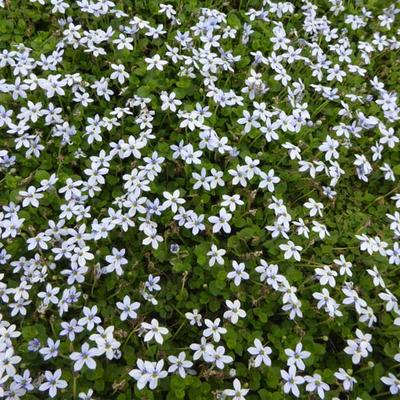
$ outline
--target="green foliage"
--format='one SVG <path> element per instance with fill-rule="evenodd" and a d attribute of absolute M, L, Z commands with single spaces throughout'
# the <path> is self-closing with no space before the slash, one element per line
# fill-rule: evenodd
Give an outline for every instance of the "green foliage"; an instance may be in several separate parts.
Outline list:
<path fill-rule="evenodd" d="M 179 68 L 171 62 L 165 71 L 149 70 L 143 58 L 159 54 L 165 59 L 165 43 L 173 43 L 176 30 L 159 12 L 160 0 L 116 2 L 119 9 L 150 21 L 153 27 L 162 22 L 167 32 L 164 38 L 150 39 L 143 34 L 134 39 L 134 50 L 117 50 L 115 45 L 107 43 L 105 59 L 96 57 L 80 48 L 65 47 L 64 61 L 57 67 L 57 73 L 70 74 L 79 72 L 88 83 L 112 74 L 110 63 L 123 64 L 130 75 L 123 86 L 114 81 L 110 84 L 115 92 L 110 101 L 95 95 L 95 101 L 86 108 L 74 101 L 71 93 L 53 98 L 52 102 L 62 108 L 68 122 L 79 130 L 69 145 L 63 145 L 42 122 L 35 125 L 45 149 L 39 158 L 27 158 L 22 151 L 15 153 L 17 166 L 0 173 L 0 201 L 2 206 L 21 202 L 20 192 L 32 185 L 37 186 L 56 172 L 61 187 L 68 178 L 81 179 L 90 164 L 88 156 L 97 155 L 107 144 L 139 135 L 140 130 L 134 116 L 125 115 L 118 127 L 104 133 L 104 142 L 88 145 L 84 132 L 87 117 L 98 114 L 102 117 L 135 96 L 148 97 L 155 111 L 153 129 L 157 138 L 142 154 L 148 158 L 154 150 L 167 159 L 159 177 L 149 184 L 152 197 L 162 200 L 164 191 L 172 192 L 177 189 L 187 202 L 184 206 L 206 216 L 204 233 L 193 235 L 189 229 L 180 229 L 169 209 L 157 219 L 163 240 L 156 249 L 143 245 L 143 234 L 137 228 L 142 222 L 135 218 L 136 228 L 127 230 L 114 229 L 107 238 L 93 242 L 95 261 L 90 263 L 85 281 L 75 285 L 85 295 L 69 309 L 68 320 L 82 317 L 82 307 L 96 305 L 104 327 L 115 326 L 115 339 L 121 343 L 121 359 L 111 361 L 98 357 L 96 369 L 73 372 L 69 355 L 78 349 L 88 335 L 74 343 L 62 338 L 59 357 L 44 363 L 39 354 L 28 351 L 29 342 L 36 337 L 44 345 L 48 337 L 58 339 L 63 319 L 55 306 L 40 313 L 39 289 L 35 287 L 31 293 L 32 304 L 27 316 L 15 317 L 22 336 L 15 340 L 24 365 L 36 377 L 45 370 L 62 369 L 69 388 L 57 394 L 62 398 L 76 400 L 78 393 L 94 389 L 96 399 L 141 400 L 210 400 L 232 385 L 233 375 L 249 390 L 248 400 L 284 400 L 280 370 L 286 368 L 285 348 L 293 349 L 299 341 L 311 355 L 305 363 L 310 372 L 319 373 L 332 389 L 327 397 L 374 399 L 387 397 L 381 377 L 399 367 L 392 359 L 399 351 L 399 327 L 392 325 L 396 313 L 386 312 L 379 295 L 383 290 L 375 286 L 366 271 L 376 265 L 394 296 L 400 297 L 399 269 L 376 251 L 372 256 L 360 251 L 357 235 L 377 236 L 391 244 L 397 241 L 387 223 L 387 214 L 395 212 L 390 196 L 400 192 L 399 184 L 383 179 L 380 171 L 372 174 L 367 184 L 356 178 L 353 154 L 367 154 L 379 138 L 376 127 L 369 130 L 350 148 L 340 145 L 340 164 L 345 173 L 334 188 L 338 195 L 330 200 L 323 196 L 324 186 L 330 185 L 326 175 L 319 174 L 314 178 L 299 172 L 296 160 L 291 159 L 281 145 L 286 140 L 300 146 L 305 160 L 323 159 L 318 148 L 339 121 L 340 101 L 327 101 L 308 89 L 316 81 L 303 66 L 287 68 L 293 81 L 302 80 L 306 89 L 303 99 L 315 124 L 303 127 L 299 134 L 284 132 L 284 140 L 268 142 L 257 128 L 245 133 L 237 121 L 253 103 L 245 95 L 244 106 L 221 108 L 207 96 L 202 77 L 178 76 Z M 189 375 L 184 379 L 174 374 L 160 381 L 156 390 L 139 389 L 127 372 L 135 368 L 138 359 L 156 361 L 183 351 L 191 355 L 190 344 L 199 342 L 202 328 L 190 325 L 184 314 L 197 309 L 207 319 L 220 318 L 225 310 L 225 301 L 239 299 L 247 315 L 236 324 L 222 321 L 227 330 L 222 342 L 235 362 L 221 371 L 200 360 L 196 365 L 196 375 Z M 0 49 L 10 49 L 21 43 L 30 48 L 35 59 L 54 50 L 61 37 L 61 28 L 48 3 L 43 7 L 29 1 L 5 0 L 5 9 L 0 9 Z M 178 115 L 169 111 L 161 112 L 161 91 L 174 92 L 183 103 L 182 110 L 192 111 L 198 103 L 209 106 L 212 115 L 206 123 L 236 146 L 241 156 L 237 158 L 205 150 L 201 165 L 189 165 L 173 159 L 170 147 L 182 140 L 198 147 L 198 137 L 188 129 L 180 129 Z M 316 306 L 312 295 L 321 289 L 315 278 L 315 269 L 333 263 L 342 253 L 353 266 L 353 282 L 358 294 L 371 306 L 379 321 L 372 329 L 359 322 L 354 307 L 341 305 L 342 317 L 334 320 Z M 265 226 L 273 224 L 275 216 L 271 209 L 272 195 L 283 199 L 293 221 L 302 218 L 309 227 L 313 222 L 303 205 L 310 198 L 324 198 L 324 222 L 330 234 L 326 239 L 296 237 L 296 244 L 303 247 L 300 262 L 285 258 L 279 246 L 283 241 L 272 238 Z M 256 31 L 247 45 L 236 38 L 228 42 L 225 50 L 241 57 L 235 65 L 235 73 L 218 76 L 220 89 L 240 92 L 254 65 L 250 51 L 271 54 L 273 24 L 255 20 L 251 27 Z M 57 220 L 64 198 L 53 189 L 40 202 L 40 208 L 26 207 L 17 214 L 26 221 L 19 237 L 4 240 L 4 247 L 13 260 L 33 255 L 26 250 L 26 240 L 47 229 L 49 220 Z M 248 20 L 247 10 L 263 3 L 256 1 L 176 1 L 169 1 L 179 12 L 182 33 L 196 22 L 201 7 L 214 7 L 227 13 L 226 24 L 242 33 Z M 303 317 L 293 322 L 281 308 L 282 295 L 260 279 L 255 270 L 261 258 L 279 266 L 279 270 L 298 291 Z M 104 190 L 91 201 L 91 221 L 106 216 L 115 199 L 124 194 L 123 177 L 143 161 L 131 158 L 111 163 Z M 243 163 L 246 156 L 258 159 L 263 167 L 274 170 L 281 180 L 274 193 L 252 186 L 232 185 L 228 171 Z M 400 78 L 399 50 L 375 54 L 367 68 L 368 80 L 376 76 L 383 80 L 388 91 L 397 90 Z M 374 356 L 355 366 L 342 350 L 357 328 L 373 332 Z M 219 213 L 222 196 L 237 193 L 245 203 L 232 216 L 230 234 L 213 232 L 206 218 Z M 287 91 L 267 67 L 261 67 L 261 75 L 270 90 L 255 101 L 265 101 L 269 110 L 275 108 L 290 113 Z M 114 273 L 97 278 L 96 271 L 113 247 L 126 249 L 127 264 L 122 277 Z M 98 19 L 81 13 L 74 1 L 67 14 L 87 29 L 118 29 L 119 21 L 108 14 Z M 199 173 L 201 168 L 222 170 L 226 185 L 213 191 L 193 190 L 193 172 Z M 163 344 L 146 343 L 137 335 L 141 322 L 149 322 L 154 317 L 170 330 Z M 250 368 L 248 349 L 257 337 L 273 349 L 271 367 Z M 54 258 L 50 251 L 37 253 L 50 269 L 46 281 L 63 290 L 66 286 L 61 270 L 68 267 L 65 259 L 51 269 Z M 122 321 L 115 304 L 126 296 L 141 302 L 138 320 Z M 365 97 L 371 90 L 362 77 L 350 73 L 344 83 L 338 85 L 343 93 L 355 93 Z M 161 277 L 162 291 L 156 295 L 157 307 L 141 298 L 148 274 Z M 350 31 L 355 64 L 363 64 L 354 43 L 371 37 L 379 27 L 375 17 L 363 31 Z M 245 263 L 251 279 L 238 286 L 226 278 L 233 260 Z M 338 368 L 352 369 L 358 382 L 351 394 L 346 393 L 334 375 Z M 390 164 L 396 178 L 400 177 L 400 152 L 396 149 L 385 148 L 385 161 Z M 225 264 L 210 267 L 208 253 L 212 244 L 226 250 Z M 282 18 L 287 33 L 301 29 L 302 13 L 297 12 Z M 363 3 L 378 14 L 391 2 L 370 0 Z M 4 269 L 8 287 L 16 288 L 19 283 L 8 264 Z M 3 92 L 0 102 L 15 111 L 21 105 Z M 365 103 L 365 112 L 383 119 L 381 111 L 375 103 Z M 3 134 L 0 147 L 14 152 L 13 138 Z M 361 13 L 360 2 L 346 2 L 346 13 Z M 16 80 L 9 69 L 3 68 L 0 77 L 10 82 Z M 345 298 L 338 284 L 333 296 L 339 303 Z M 327 2 L 318 0 L 321 15 L 329 10 Z M 340 30 L 347 26 L 341 19 L 330 15 Z M 45 394 L 33 391 L 26 399 L 42 399 Z M 49 103 L 43 93 L 28 100 Z M 75 156 L 78 148 L 89 155 L 82 159 Z M 171 253 L 170 244 L 180 244 L 179 252 Z M 317 398 L 302 390 L 303 399 Z M 353 114 L 359 107 L 351 102 Z M 348 277 L 340 277 L 340 286 Z M 290 38 L 297 44 L 296 34 Z"/>

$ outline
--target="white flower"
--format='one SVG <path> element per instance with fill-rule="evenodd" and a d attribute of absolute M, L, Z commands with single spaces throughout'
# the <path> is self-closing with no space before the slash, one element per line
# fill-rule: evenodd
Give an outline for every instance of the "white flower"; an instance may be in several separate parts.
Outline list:
<path fill-rule="evenodd" d="M 137 386 L 139 390 L 141 390 L 145 387 L 148 382 L 149 378 L 148 376 L 149 372 L 146 368 L 146 364 L 141 358 L 137 359 L 136 364 L 138 368 L 134 369 L 129 372 L 129 375 L 137 381 Z"/>
<path fill-rule="evenodd" d="M 271 348 L 267 346 L 263 346 L 260 340 L 256 338 L 255 340 L 254 338 L 254 347 L 250 347 L 246 350 L 254 357 L 255 357 L 254 362 L 254 367 L 258 368 L 259 367 L 263 364 L 267 366 L 271 366 L 271 360 L 269 356 L 272 352 Z"/>
<path fill-rule="evenodd" d="M 274 175 L 274 170 L 272 169 L 266 173 L 262 171 L 261 171 L 259 175 L 261 178 L 261 180 L 259 184 L 259 188 L 264 189 L 266 186 L 269 192 L 274 192 L 275 188 L 275 184 L 279 183 L 280 182 L 280 178 Z"/>
<path fill-rule="evenodd" d="M 205 324 L 207 328 L 203 330 L 203 334 L 205 338 L 212 336 L 212 337 L 215 342 L 219 342 L 221 337 L 221 335 L 225 334 L 227 331 L 227 329 L 223 327 L 219 326 L 221 321 L 221 319 L 220 318 L 216 318 L 213 322 L 209 319 L 205 319 Z"/>
<path fill-rule="evenodd" d="M 295 350 L 287 349 L 285 349 L 285 353 L 288 357 L 287 364 L 289 366 L 293 366 L 293 365 L 300 370 L 304 370 L 305 369 L 305 365 L 303 361 L 305 359 L 309 358 L 311 355 L 311 353 L 302 349 L 302 343 L 298 343 L 296 346 Z"/>
<path fill-rule="evenodd" d="M 310 210 L 309 215 L 312 217 L 317 215 L 318 213 L 322 218 L 322 211 L 323 207 L 324 207 L 322 203 L 316 202 L 314 199 L 310 198 L 309 197 L 308 202 L 304 203 L 304 206 L 308 209 Z"/>
<path fill-rule="evenodd" d="M 320 398 L 320 399 L 324 399 L 325 395 L 325 391 L 329 391 L 330 390 L 330 386 L 324 382 L 323 383 L 322 378 L 320 374 L 315 374 L 312 376 L 305 376 L 305 381 L 307 382 L 306 389 L 309 392 L 317 392 L 317 393 Z"/>
<path fill-rule="evenodd" d="M 249 275 L 245 270 L 245 264 L 243 263 L 238 263 L 234 260 L 232 263 L 233 271 L 231 271 L 227 274 L 227 278 L 229 279 L 233 279 L 236 286 L 240 286 L 242 279 L 244 280 L 248 280 L 249 279 Z"/>
<path fill-rule="evenodd" d="M 289 259 L 293 257 L 296 261 L 300 261 L 301 259 L 300 252 L 303 248 L 301 246 L 297 246 L 290 240 L 286 243 L 288 244 L 283 244 L 279 245 L 279 248 L 285 252 L 284 257 L 285 259 Z"/>
<path fill-rule="evenodd" d="M 325 160 L 330 160 L 331 158 L 335 158 L 335 159 L 339 158 L 339 154 L 337 150 L 335 150 L 339 147 L 339 143 L 336 139 L 332 139 L 328 134 L 325 141 L 322 145 L 319 146 L 319 150 L 325 153 Z"/>
<path fill-rule="evenodd" d="M 125 253 L 125 249 L 117 250 L 119 249 L 113 248 L 112 249 L 112 255 L 110 255 L 106 256 L 106 260 L 109 264 L 105 267 L 105 271 L 108 273 L 115 271 L 118 276 L 122 276 L 123 275 L 123 271 L 122 266 L 126 265 L 129 261 L 124 257 Z"/>
<path fill-rule="evenodd" d="M 218 249 L 216 245 L 214 244 L 212 244 L 211 246 L 211 250 L 206 254 L 210 257 L 209 264 L 210 268 L 211 267 L 215 265 L 215 263 L 222 265 L 224 264 L 224 260 L 223 257 L 226 253 L 226 250 L 222 249 Z"/>
<path fill-rule="evenodd" d="M 166 199 L 162 205 L 163 209 L 171 208 L 172 212 L 175 213 L 178 211 L 178 205 L 182 205 L 186 202 L 184 198 L 180 198 L 180 192 L 179 190 L 175 190 L 172 194 L 168 192 L 164 191 L 163 195 Z"/>
<path fill-rule="evenodd" d="M 392 395 L 396 395 L 400 393 L 400 379 L 397 378 L 394 374 L 390 373 L 388 373 L 388 376 L 385 376 L 381 377 L 381 380 L 385 385 L 390 386 L 389 390 Z"/>
<path fill-rule="evenodd" d="M 225 233 L 229 233 L 231 232 L 231 228 L 228 222 L 232 219 L 232 214 L 226 212 L 225 208 L 221 208 L 219 212 L 219 216 L 212 216 L 208 218 L 208 221 L 213 224 L 213 233 L 217 233 L 222 229 Z"/>
<path fill-rule="evenodd" d="M 150 341 L 154 338 L 157 343 L 162 344 L 164 340 L 163 335 L 166 335 L 170 332 L 167 328 L 159 326 L 159 321 L 153 318 L 150 324 L 145 322 L 141 323 L 141 327 L 147 331 L 147 332 L 144 337 L 144 341 L 146 342 Z"/>
<path fill-rule="evenodd" d="M 202 326 L 202 315 L 200 314 L 199 313 L 197 309 L 193 309 L 193 312 L 187 312 L 186 311 L 185 316 L 189 321 L 191 326 L 192 325 L 196 325 L 200 327 Z"/>
<path fill-rule="evenodd" d="M 92 400 L 93 398 L 93 393 L 94 393 L 93 389 L 90 389 L 86 392 L 80 392 L 78 396 L 80 400 Z"/>
<path fill-rule="evenodd" d="M 149 228 L 144 232 L 147 236 L 144 240 L 143 238 L 142 244 L 146 245 L 151 244 L 152 248 L 156 250 L 159 247 L 159 243 L 164 241 L 163 237 L 162 236 L 157 234 L 157 230 L 154 228 Z"/>
<path fill-rule="evenodd" d="M 376 266 L 375 264 L 372 269 L 367 269 L 367 273 L 373 278 L 373 283 L 375 287 L 381 286 L 379 287 L 385 288 L 386 286 L 384 281 L 379 271 Z"/>
<path fill-rule="evenodd" d="M 193 366 L 193 362 L 186 360 L 186 356 L 185 352 L 180 352 L 178 356 L 179 357 L 173 356 L 168 356 L 168 360 L 171 364 L 171 365 L 168 370 L 168 373 L 172 373 L 176 372 L 183 378 L 187 377 L 186 376 L 186 369 L 187 369 Z"/>
<path fill-rule="evenodd" d="M 340 272 L 339 270 L 340 275 L 348 275 L 350 278 L 352 275 L 352 270 L 351 272 L 352 264 L 352 263 L 345 260 L 345 259 L 342 253 L 339 257 L 339 259 L 335 259 L 334 262 L 336 264 L 339 266 L 340 266 Z"/>
<path fill-rule="evenodd" d="M 100 324 L 101 320 L 97 315 L 97 307 L 96 305 L 91 308 L 84 306 L 82 312 L 83 310 L 84 317 L 83 317 L 78 320 L 78 324 L 82 326 L 85 326 L 87 330 L 91 331 L 94 327 L 95 325 Z"/>
<path fill-rule="evenodd" d="M 122 84 L 125 82 L 126 81 L 124 80 L 129 78 L 129 74 L 125 71 L 125 66 L 122 64 L 111 64 L 111 67 L 114 71 L 109 78 L 118 80 L 119 83 Z"/>
<path fill-rule="evenodd" d="M 36 208 L 40 207 L 39 206 L 39 201 L 37 201 L 45 196 L 41 193 L 38 193 L 36 188 L 33 186 L 29 186 L 28 190 L 26 191 L 20 191 L 19 194 L 23 198 L 22 207 L 26 207 L 30 205 L 31 205 Z"/>
<path fill-rule="evenodd" d="M 162 91 L 160 97 L 160 98 L 162 102 L 161 108 L 163 111 L 170 110 L 175 113 L 177 109 L 177 106 L 179 106 L 183 103 L 180 100 L 176 99 L 176 94 L 172 91 L 169 95 L 166 91 Z"/>
<path fill-rule="evenodd" d="M 225 355 L 225 349 L 223 346 L 219 346 L 215 349 L 213 348 L 209 348 L 207 361 L 215 363 L 216 367 L 221 370 L 224 369 L 225 365 L 233 362 L 233 358 L 231 356 Z"/>
<path fill-rule="evenodd" d="M 125 321 L 128 317 L 131 319 L 136 319 L 137 315 L 136 310 L 138 310 L 140 306 L 140 303 L 138 302 L 131 303 L 130 297 L 126 295 L 127 296 L 124 296 L 123 302 L 117 302 L 116 305 L 118 309 L 122 311 L 121 315 L 120 317 L 121 321 Z"/>
<path fill-rule="evenodd" d="M 159 360 L 161 361 L 151 363 L 146 361 L 145 364 L 146 364 L 146 368 L 148 371 L 148 376 L 149 388 L 153 390 L 157 387 L 159 378 L 160 379 L 162 379 L 168 376 L 168 372 L 163 370 L 164 364 L 164 360 Z"/>
<path fill-rule="evenodd" d="M 235 194 L 232 196 L 227 195 L 223 194 L 222 196 L 223 200 L 221 203 L 221 206 L 225 207 L 229 207 L 230 212 L 234 212 L 236 209 L 236 207 L 244 204 L 244 202 L 240 199 L 240 195 L 236 194 Z"/>
<path fill-rule="evenodd" d="M 226 310 L 223 316 L 224 318 L 229 320 L 232 324 L 236 324 L 238 322 L 239 318 L 245 318 L 246 316 L 246 312 L 240 308 L 241 304 L 239 300 L 236 300 L 233 302 L 229 300 L 226 300 L 226 304 L 228 308 L 227 312 Z"/>
<path fill-rule="evenodd" d="M 202 356 L 205 361 L 209 355 L 213 348 L 214 347 L 212 343 L 207 343 L 207 339 L 203 336 L 202 336 L 199 344 L 197 343 L 193 343 L 190 345 L 190 349 L 194 351 L 193 358 L 193 360 L 199 360 Z"/>
<path fill-rule="evenodd" d="M 315 269 L 316 277 L 321 285 L 325 285 L 329 284 L 332 288 L 335 287 L 336 283 L 337 272 L 331 269 L 328 265 L 324 265 L 323 268 L 317 268 Z"/>
<path fill-rule="evenodd" d="M 284 370 L 281 370 L 281 376 L 285 383 L 283 388 L 285 393 L 288 394 L 292 392 L 295 397 L 299 397 L 300 393 L 299 389 L 297 385 L 301 385 L 305 382 L 304 378 L 301 376 L 296 375 L 296 368 L 294 365 L 290 366 L 288 371 Z"/>
<path fill-rule="evenodd" d="M 210 189 L 210 177 L 207 176 L 207 172 L 205 168 L 202 168 L 199 175 L 197 172 L 193 172 L 192 175 L 193 179 L 197 182 L 193 185 L 193 189 L 196 190 L 200 188 L 201 186 L 204 190 L 209 191 Z"/>
<path fill-rule="evenodd" d="M 357 380 L 348 374 L 343 368 L 339 368 L 339 370 L 334 374 L 337 379 L 343 382 L 343 386 L 346 391 L 350 391 L 352 390 L 355 383 L 357 383 Z"/>
<path fill-rule="evenodd" d="M 44 347 L 39 350 L 40 354 L 42 354 L 44 360 L 49 360 L 49 359 L 57 357 L 58 353 L 58 349 L 60 344 L 60 340 L 54 341 L 50 338 L 48 338 L 47 341 L 47 347 Z"/>
<path fill-rule="evenodd" d="M 85 329 L 83 327 L 79 325 L 76 319 L 73 319 L 69 322 L 64 322 L 66 321 L 61 322 L 61 327 L 64 329 L 60 332 L 60 336 L 68 336 L 69 341 L 74 341 L 75 339 L 75 334 L 81 332 Z"/>
<path fill-rule="evenodd" d="M 373 337 L 369 334 L 364 334 L 360 329 L 356 329 L 356 334 L 357 338 L 354 340 L 347 340 L 347 344 L 348 346 L 344 349 L 345 353 L 351 355 L 353 364 L 358 364 L 362 358 L 367 357 L 369 352 L 372 352 L 372 346 L 370 345 L 370 341 Z"/>
<path fill-rule="evenodd" d="M 129 375 L 137 381 L 137 386 L 140 391 L 149 383 L 149 388 L 153 390 L 157 387 L 159 379 L 162 379 L 168 376 L 168 372 L 163 370 L 164 360 L 161 360 L 157 362 L 144 361 L 138 358 L 137 363 L 138 369 L 134 369 L 129 372 Z"/>
<path fill-rule="evenodd" d="M 81 347 L 81 352 L 73 352 L 70 356 L 71 360 L 75 361 L 74 366 L 74 371 L 80 371 L 85 364 L 89 369 L 96 369 L 96 363 L 93 357 L 101 355 L 101 352 L 96 348 L 89 348 L 88 343 L 84 343 Z"/>
<path fill-rule="evenodd" d="M 21 358 L 21 357 L 14 354 L 14 350 L 12 347 L 8 348 L 3 352 L 3 348 L 5 348 L 7 344 L 3 343 L 0 346 L 1 351 L 0 356 L 0 376 L 3 376 L 4 372 L 5 372 L 7 376 L 12 377 L 16 374 L 16 368 L 13 366 L 20 363 L 22 359 Z M 50 357 L 45 358 L 49 360 Z"/>
<path fill-rule="evenodd" d="M 145 58 L 145 62 L 148 64 L 147 69 L 147 70 L 151 70 L 154 68 L 159 69 L 157 70 L 162 71 L 163 70 L 165 65 L 169 63 L 168 62 L 164 60 L 161 59 L 160 55 L 157 54 L 150 58 Z"/>
<path fill-rule="evenodd" d="M 223 391 L 224 395 L 230 397 L 234 400 L 244 400 L 246 395 L 249 391 L 249 389 L 242 389 L 240 381 L 238 379 L 234 379 L 233 385 L 233 389 L 226 389 Z"/>
<path fill-rule="evenodd" d="M 57 390 L 66 388 L 68 386 L 66 381 L 61 379 L 60 380 L 62 372 L 61 369 L 57 369 L 53 374 L 49 371 L 45 371 L 45 376 L 46 382 L 42 383 L 39 387 L 40 392 L 41 391 L 49 391 L 49 396 L 52 398 L 56 396 L 57 394 Z"/>

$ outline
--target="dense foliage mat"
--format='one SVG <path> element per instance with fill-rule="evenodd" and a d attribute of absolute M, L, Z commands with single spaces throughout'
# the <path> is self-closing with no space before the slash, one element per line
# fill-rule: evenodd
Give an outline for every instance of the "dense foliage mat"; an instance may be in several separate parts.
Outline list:
<path fill-rule="evenodd" d="M 156 0 L 121 1 L 99 0 L 0 0 L 0 397 L 7 399 L 224 399 L 387 399 L 400 395 L 400 311 L 398 301 L 400 294 L 400 182 L 399 123 L 400 47 L 400 1 L 370 0 L 360 1 L 324 0 L 284 2 L 262 1 L 176 0 L 164 5 Z"/>

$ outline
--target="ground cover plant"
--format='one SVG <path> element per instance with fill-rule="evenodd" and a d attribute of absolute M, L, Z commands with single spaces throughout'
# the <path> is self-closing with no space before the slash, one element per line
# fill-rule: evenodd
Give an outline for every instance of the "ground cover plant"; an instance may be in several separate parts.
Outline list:
<path fill-rule="evenodd" d="M 0 398 L 11 399 L 235 399 L 390 399 L 400 395 L 400 285 L 400 156 L 399 152 L 400 2 L 380 0 L 227 1 L 87 0 L 0 0 Z"/>

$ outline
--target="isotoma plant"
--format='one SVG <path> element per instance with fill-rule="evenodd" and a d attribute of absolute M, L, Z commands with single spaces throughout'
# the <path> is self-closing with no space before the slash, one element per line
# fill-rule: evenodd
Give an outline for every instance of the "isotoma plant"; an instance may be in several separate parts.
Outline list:
<path fill-rule="evenodd" d="M 222 399 L 390 399 L 400 395 L 400 286 L 400 197 L 399 108 L 400 56 L 400 1 L 301 0 L 292 2 L 262 1 L 177 1 L 43 0 L 0 0 L 0 208 L 0 397 L 6 399 L 182 399 L 199 400 Z"/>

